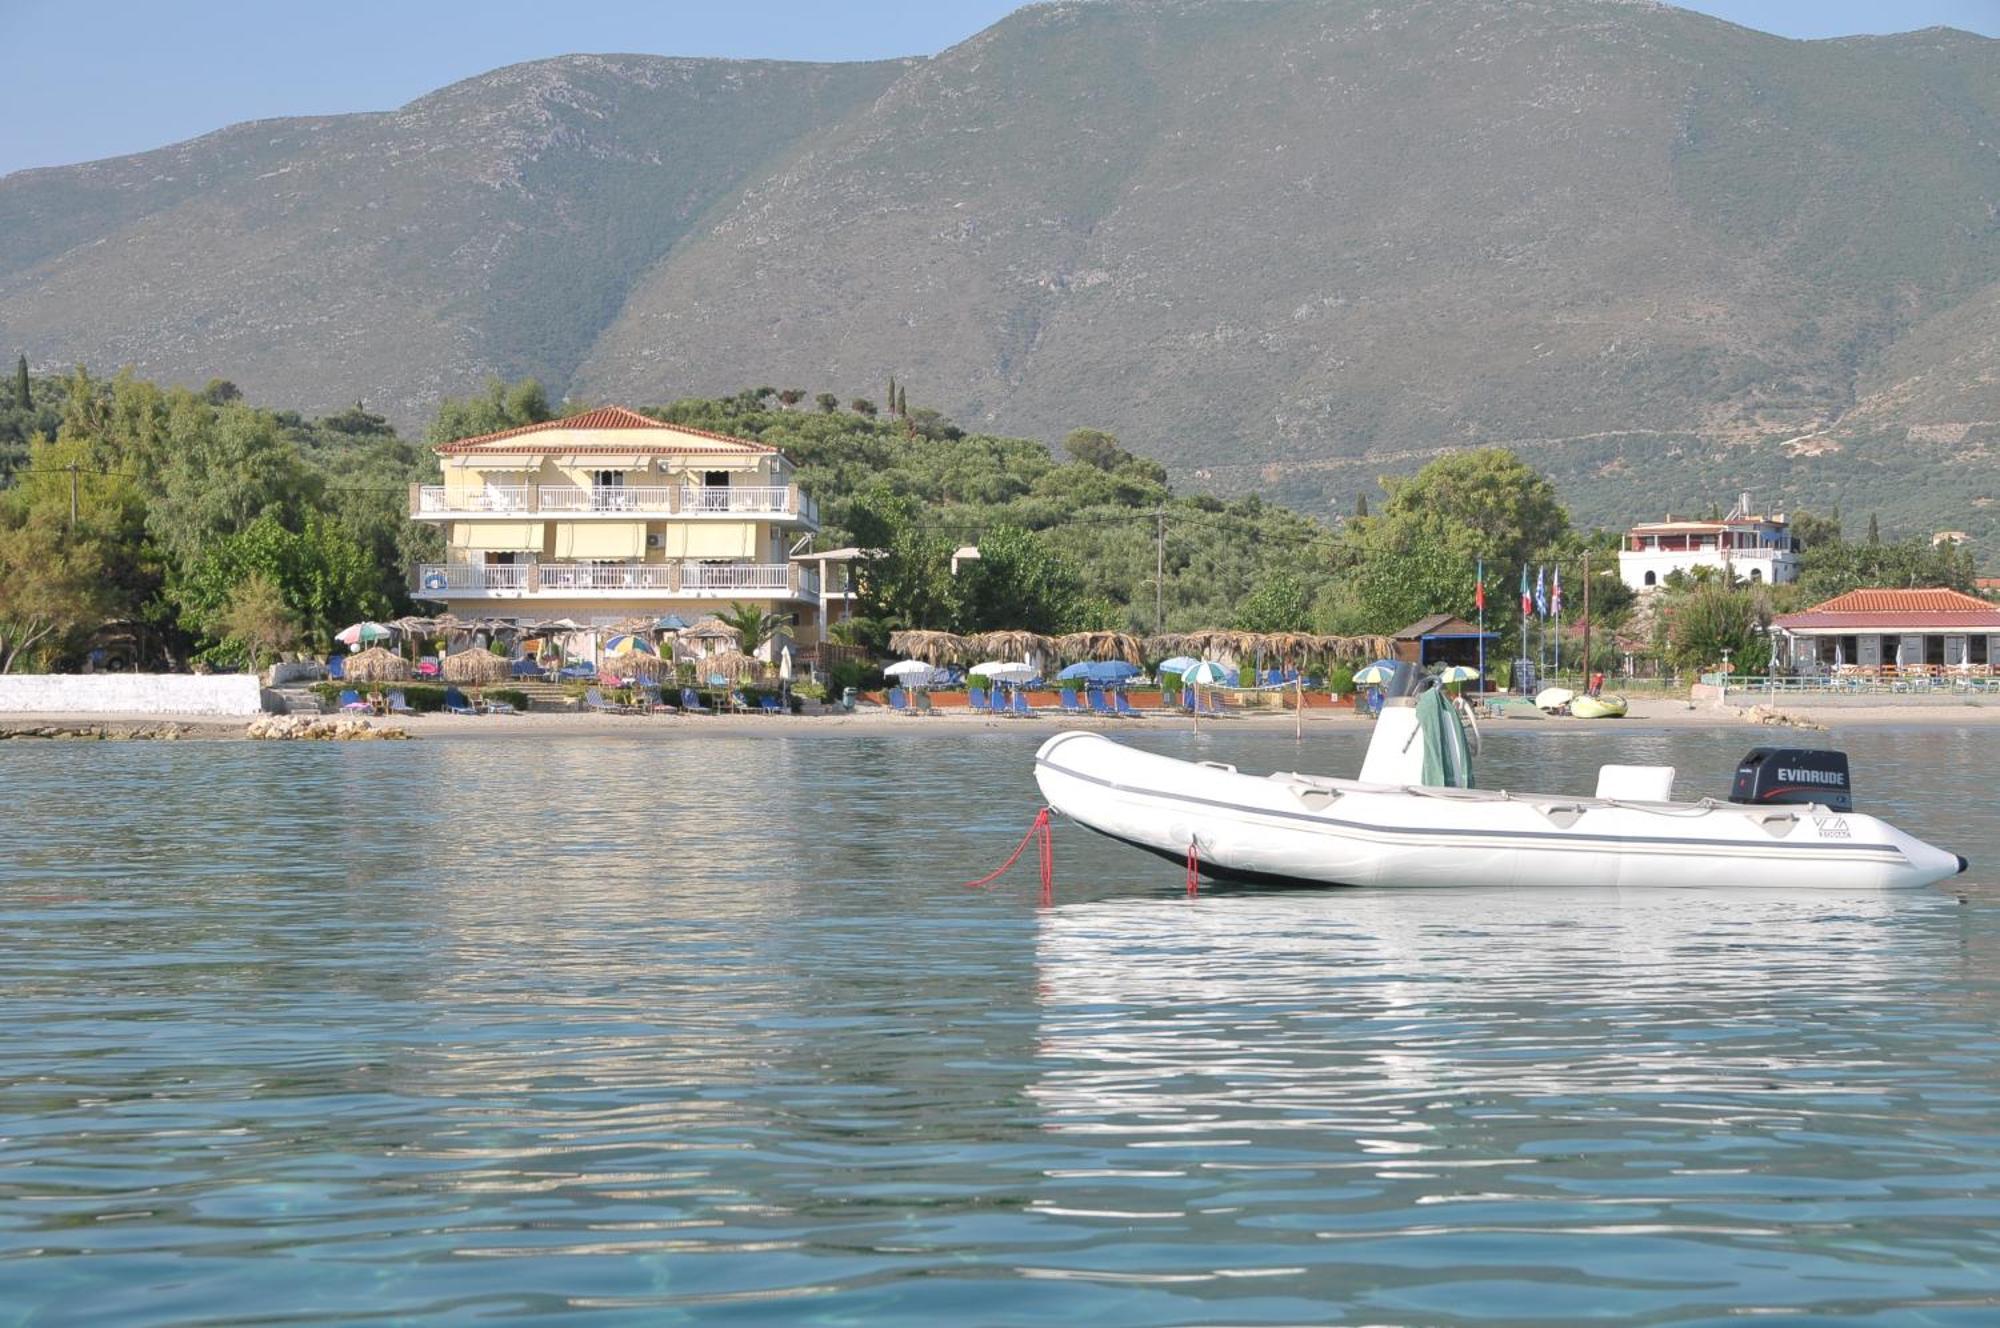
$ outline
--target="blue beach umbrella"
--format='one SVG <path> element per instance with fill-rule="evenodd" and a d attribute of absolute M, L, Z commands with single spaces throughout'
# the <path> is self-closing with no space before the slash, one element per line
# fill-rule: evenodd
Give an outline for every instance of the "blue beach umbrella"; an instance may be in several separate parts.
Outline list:
<path fill-rule="evenodd" d="M 1119 683 L 1135 676 L 1141 671 L 1135 666 L 1123 660 L 1086 661 L 1070 665 L 1059 672 L 1058 679 L 1065 681 L 1083 681 L 1095 683 Z"/>

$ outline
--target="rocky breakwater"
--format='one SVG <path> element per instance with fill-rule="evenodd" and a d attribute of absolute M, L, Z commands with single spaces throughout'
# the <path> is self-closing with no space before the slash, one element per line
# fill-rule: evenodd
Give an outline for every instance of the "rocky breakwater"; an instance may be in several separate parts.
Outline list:
<path fill-rule="evenodd" d="M 344 741 L 363 740 L 406 740 L 411 736 L 402 727 L 387 725 L 376 727 L 365 719 L 351 716 L 287 715 L 264 716 L 252 721 L 244 732 L 251 739 Z"/>

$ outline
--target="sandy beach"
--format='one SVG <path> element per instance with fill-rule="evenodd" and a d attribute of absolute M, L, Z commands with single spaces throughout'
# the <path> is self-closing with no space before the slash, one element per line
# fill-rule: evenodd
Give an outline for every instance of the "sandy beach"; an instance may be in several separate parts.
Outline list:
<path fill-rule="evenodd" d="M 949 710 L 918 716 L 865 707 L 852 713 L 833 710 L 796 716 L 546 713 L 470 717 L 436 714 L 370 720 L 372 727 L 403 729 L 411 738 L 459 740 L 491 737 L 672 736 L 790 737 L 827 734 L 962 733 L 977 730 L 1052 734 L 1067 729 L 1097 729 L 1109 732 L 1172 731 L 1193 726 L 1187 715 L 1119 719 L 1053 714 L 1007 719 Z M 1631 713 L 1622 720 L 1593 720 L 1519 713 L 1482 722 L 1485 735 L 1502 740 L 1515 733 L 1586 733 L 1681 729 L 1733 728 L 1769 732 L 1777 742 L 1787 732 L 1838 734 L 1843 729 L 1893 727 L 1936 729 L 2000 725 L 2000 705 L 1925 699 L 1880 705 L 1787 705 L 1776 707 L 1778 722 L 1771 721 L 1772 708 L 1653 697 L 1631 699 Z M 0 738 L 102 740 L 242 740 L 249 720 L 196 716 L 105 714 L 13 714 L 0 716 Z M 1291 732 L 1299 725 L 1292 712 L 1261 711 L 1202 718 L 1201 725 L 1218 731 Z M 1309 732 L 1354 731 L 1371 722 L 1350 710 L 1307 709 L 1302 726 Z"/>

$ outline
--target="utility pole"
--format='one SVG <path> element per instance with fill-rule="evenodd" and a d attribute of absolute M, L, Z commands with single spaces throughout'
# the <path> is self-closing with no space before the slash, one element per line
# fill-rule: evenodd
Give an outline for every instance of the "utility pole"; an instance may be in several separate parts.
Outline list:
<path fill-rule="evenodd" d="M 1164 508 L 1156 510 L 1156 597 L 1155 636 L 1163 633 L 1163 605 L 1164 551 Z"/>
<path fill-rule="evenodd" d="M 1589 553 L 1587 549 L 1582 556 L 1583 586 L 1583 677 L 1586 691 L 1588 691 L 1592 672 L 1590 605 L 1590 578 Z"/>

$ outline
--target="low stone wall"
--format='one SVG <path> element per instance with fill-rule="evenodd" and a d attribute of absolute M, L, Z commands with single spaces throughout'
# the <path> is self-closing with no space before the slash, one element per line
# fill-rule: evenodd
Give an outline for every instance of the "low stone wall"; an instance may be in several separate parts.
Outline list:
<path fill-rule="evenodd" d="M 89 715 L 99 714 L 251 716 L 263 711 L 259 678 L 253 674 L 188 675 L 156 674 L 0 675 L 0 714 Z"/>

